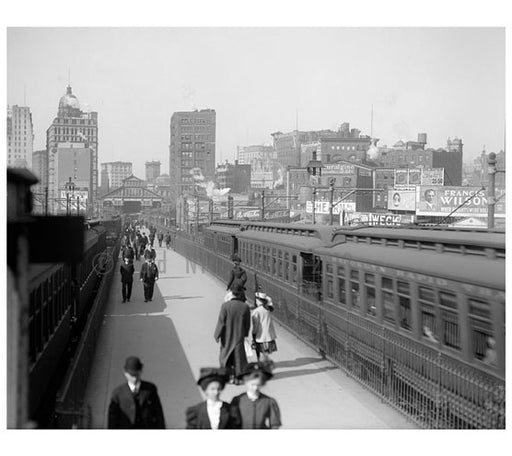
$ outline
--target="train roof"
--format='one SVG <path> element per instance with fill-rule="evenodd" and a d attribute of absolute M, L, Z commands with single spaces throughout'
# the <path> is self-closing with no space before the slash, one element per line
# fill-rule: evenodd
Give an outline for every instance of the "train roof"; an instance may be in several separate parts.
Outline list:
<path fill-rule="evenodd" d="M 414 241 L 427 244 L 431 243 L 436 244 L 454 244 L 472 246 L 502 250 L 504 255 L 505 245 L 505 233 L 483 230 L 472 230 L 464 229 L 413 227 L 408 228 L 400 227 L 358 227 L 356 228 L 341 228 L 336 230 L 333 235 L 332 240 L 334 244 L 345 241 L 348 238 L 372 239 Z"/>
<path fill-rule="evenodd" d="M 348 242 L 328 247 L 319 247 L 313 251 L 323 256 L 329 256 L 367 263 L 436 277 L 488 287 L 501 291 L 505 291 L 505 263 L 504 258 L 491 260 L 484 256 L 462 255 L 423 250 L 410 251 L 411 249 L 392 246 Z"/>
<path fill-rule="evenodd" d="M 301 224 L 278 223 L 256 222 L 248 222 L 242 227 L 238 236 L 242 239 L 251 239 L 274 243 L 278 243 L 301 250 L 309 250 L 329 243 L 332 237 L 333 231 L 332 227 Z"/>

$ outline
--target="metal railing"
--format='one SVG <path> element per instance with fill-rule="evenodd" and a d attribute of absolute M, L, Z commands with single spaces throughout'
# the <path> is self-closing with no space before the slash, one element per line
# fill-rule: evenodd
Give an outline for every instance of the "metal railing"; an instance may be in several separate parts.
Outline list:
<path fill-rule="evenodd" d="M 114 267 L 104 273 L 92 306 L 76 352 L 62 386 L 57 395 L 55 411 L 55 427 L 60 429 L 79 428 L 90 428 L 92 424 L 90 407 L 83 400 L 95 352 L 96 345 L 103 322 L 105 310 L 120 249 L 121 238 L 120 236 L 114 247 L 107 249 L 107 254 L 112 255 Z"/>

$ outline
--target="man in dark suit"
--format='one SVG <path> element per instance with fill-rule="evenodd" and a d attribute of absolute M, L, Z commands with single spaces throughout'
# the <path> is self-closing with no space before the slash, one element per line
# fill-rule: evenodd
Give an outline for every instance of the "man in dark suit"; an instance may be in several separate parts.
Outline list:
<path fill-rule="evenodd" d="M 161 404 L 158 394 L 156 386 L 152 383 L 141 380 L 141 376 L 143 365 L 138 357 L 130 357 L 125 360 L 124 373 L 127 383 L 119 386 L 113 391 L 108 413 L 108 429 L 165 429 L 165 421 Z"/>
<path fill-rule="evenodd" d="M 144 289 L 144 294 L 145 302 L 152 301 L 153 294 L 155 282 L 158 278 L 159 274 L 158 269 L 153 259 L 148 258 L 141 268 L 140 275 L 140 279 L 143 283 Z"/>
<path fill-rule="evenodd" d="M 214 334 L 214 338 L 216 342 L 220 342 L 220 365 L 234 372 L 234 377 L 239 375 L 246 367 L 247 361 L 244 344 L 244 340 L 249 334 L 251 319 L 249 306 L 245 302 L 244 286 L 240 283 L 234 283 L 231 288 L 233 299 L 222 304 L 220 311 L 217 325 Z M 234 384 L 239 382 L 234 378 L 233 379 Z"/>

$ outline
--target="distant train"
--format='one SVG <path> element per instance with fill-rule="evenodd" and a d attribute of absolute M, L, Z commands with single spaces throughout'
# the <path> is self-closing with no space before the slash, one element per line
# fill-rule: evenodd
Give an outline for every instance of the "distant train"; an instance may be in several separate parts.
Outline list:
<path fill-rule="evenodd" d="M 238 252 L 249 275 L 248 290 L 255 291 L 255 275 L 259 284 L 276 302 L 275 317 L 284 325 L 421 426 L 432 428 L 505 428 L 505 235 L 501 233 L 445 229 L 360 227 L 335 229 L 311 225 L 226 221 L 219 221 L 204 229 L 203 235 L 193 237 L 177 232 L 174 243 L 178 252 L 199 263 L 222 280 L 227 280 L 233 254 Z"/>
<path fill-rule="evenodd" d="M 43 413 L 40 409 L 48 399 L 49 391 L 58 380 L 56 376 L 62 375 L 61 369 L 65 366 L 66 357 L 71 354 L 72 347 L 86 321 L 88 312 L 101 278 L 102 273 L 106 265 L 108 251 L 114 241 L 119 235 L 121 222 L 117 219 L 101 221 L 87 221 L 84 230 L 84 251 L 83 260 L 78 264 L 30 264 L 28 273 L 29 277 L 29 335 L 29 399 L 30 415 L 34 417 Z"/>

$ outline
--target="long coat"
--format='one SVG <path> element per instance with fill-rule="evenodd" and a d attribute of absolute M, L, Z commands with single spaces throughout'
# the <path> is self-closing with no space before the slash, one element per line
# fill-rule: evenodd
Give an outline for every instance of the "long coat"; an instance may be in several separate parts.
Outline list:
<path fill-rule="evenodd" d="M 247 280 L 247 275 L 245 270 L 239 266 L 235 266 L 231 271 L 230 274 L 230 278 L 228 282 L 227 289 L 228 290 L 232 289 L 235 284 L 239 284 L 240 285 L 245 289 L 245 284 Z"/>
<path fill-rule="evenodd" d="M 186 412 L 187 429 L 212 429 L 207 410 L 207 402 L 204 401 L 199 404 L 188 408 Z M 240 414 L 238 409 L 225 402 L 223 402 L 220 412 L 220 417 L 218 429 L 235 429 L 240 428 L 241 422 Z"/>
<path fill-rule="evenodd" d="M 165 421 L 161 404 L 158 394 L 156 386 L 150 382 L 142 381 L 137 396 L 132 393 L 127 383 L 119 386 L 113 391 L 108 413 L 108 429 L 165 429 Z M 138 408 L 140 415 L 135 414 Z"/>
<path fill-rule="evenodd" d="M 231 355 L 234 355 L 235 372 L 238 376 L 244 368 L 247 362 L 244 345 L 244 340 L 249 334 L 251 320 L 250 309 L 246 303 L 233 299 L 222 304 L 220 311 L 216 328 L 214 334 L 215 340 L 221 342 L 220 351 L 220 363 L 221 367 L 229 367 L 228 362 Z"/>

